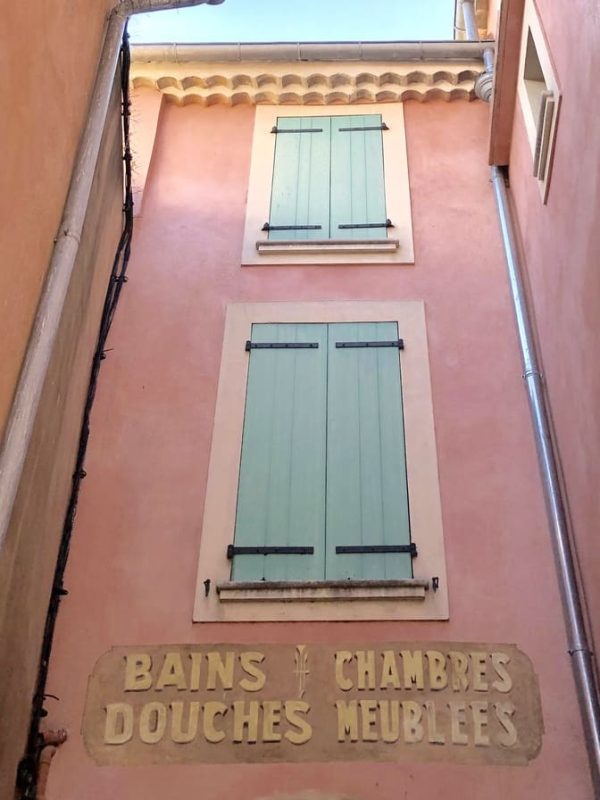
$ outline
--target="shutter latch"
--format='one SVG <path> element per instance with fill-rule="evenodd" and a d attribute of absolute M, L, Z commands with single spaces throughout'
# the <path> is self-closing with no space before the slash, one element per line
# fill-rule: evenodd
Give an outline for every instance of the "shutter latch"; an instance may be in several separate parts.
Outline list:
<path fill-rule="evenodd" d="M 386 131 L 390 129 L 384 121 L 382 124 L 375 126 L 351 127 L 341 127 L 338 129 L 340 132 L 363 131 L 375 131 L 379 130 Z"/>
<path fill-rule="evenodd" d="M 355 341 L 336 342 L 336 348 L 372 348 L 391 347 L 400 349 L 404 349 L 404 342 L 402 338 L 397 340 L 387 341 Z"/>
<path fill-rule="evenodd" d="M 363 229 L 384 228 L 388 228 L 395 227 L 389 218 L 384 221 L 386 222 L 378 223 L 374 223 L 338 224 L 338 229 Z"/>
<path fill-rule="evenodd" d="M 303 225 L 272 225 L 271 226 L 269 222 L 265 222 L 261 229 L 263 231 L 274 231 L 281 230 L 279 231 L 294 230 L 321 230 L 323 226 L 319 225 L 313 225 L 309 224 Z"/>
<path fill-rule="evenodd" d="M 238 555 L 283 555 L 292 554 L 299 555 L 314 554 L 314 547 L 302 546 L 236 546 L 231 544 L 227 546 L 227 559 L 231 560 Z"/>
<path fill-rule="evenodd" d="M 248 352 L 254 349 L 316 349 L 319 345 L 315 342 L 252 342 L 247 339 L 245 346 L 245 351 Z"/>
<path fill-rule="evenodd" d="M 415 543 L 411 543 L 407 545 L 371 545 L 349 546 L 336 546 L 335 550 L 336 554 L 376 554 L 399 553 L 405 553 L 410 554 L 413 559 L 417 556 L 417 548 Z"/>

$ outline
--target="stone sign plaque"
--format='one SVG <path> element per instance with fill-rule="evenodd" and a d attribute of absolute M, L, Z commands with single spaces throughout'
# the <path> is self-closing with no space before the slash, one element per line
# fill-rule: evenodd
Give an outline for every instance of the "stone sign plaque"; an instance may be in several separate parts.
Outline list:
<path fill-rule="evenodd" d="M 498 645 L 426 642 L 335 645 L 313 644 L 283 645 L 179 645 L 114 648 L 99 659 L 89 681 L 82 733 L 89 754 L 99 765 L 131 765 L 165 763 L 217 763 L 369 760 L 376 761 L 451 761 L 476 764 L 524 765 L 540 751 L 543 728 L 538 684 L 529 659 L 513 645 Z"/>

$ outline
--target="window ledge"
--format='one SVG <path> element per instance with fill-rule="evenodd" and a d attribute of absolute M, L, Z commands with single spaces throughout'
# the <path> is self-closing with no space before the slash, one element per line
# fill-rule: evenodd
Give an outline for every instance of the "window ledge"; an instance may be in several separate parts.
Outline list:
<path fill-rule="evenodd" d="M 264 581 L 250 582 L 226 582 L 218 584 L 216 589 L 220 602 L 271 601 L 285 602 L 306 601 L 333 601 L 398 600 L 421 601 L 425 600 L 425 593 L 429 588 L 429 581 L 417 579 L 406 579 L 402 580 L 356 580 L 301 582 Z"/>
<path fill-rule="evenodd" d="M 280 255 L 287 254 L 323 253 L 393 253 L 399 249 L 399 239 L 366 239 L 362 240 L 342 239 L 335 240 L 285 240 L 257 241 L 255 246 L 260 255 L 275 254 Z"/>

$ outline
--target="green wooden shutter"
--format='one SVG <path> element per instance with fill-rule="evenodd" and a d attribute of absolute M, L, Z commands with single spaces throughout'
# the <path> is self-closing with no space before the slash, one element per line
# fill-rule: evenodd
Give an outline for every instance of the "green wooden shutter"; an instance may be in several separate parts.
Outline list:
<path fill-rule="evenodd" d="M 356 239 L 387 237 L 383 152 L 382 130 L 378 129 L 382 124 L 382 115 L 354 115 L 331 117 L 331 212 L 330 237 Z M 382 227 L 372 228 L 340 228 L 339 225 L 378 224 Z M 364 128 L 376 128 L 373 130 L 360 130 Z"/>
<path fill-rule="evenodd" d="M 365 348 L 336 348 L 336 342 L 398 340 L 397 323 L 373 323 L 329 324 L 327 445 L 326 560 L 326 579 L 387 579 L 412 577 L 411 554 L 337 554 L 336 546 L 387 545 L 409 545 L 410 541 L 399 353 L 395 347 Z"/>
<path fill-rule="evenodd" d="M 321 580 L 324 574 L 325 513 L 325 485 L 327 326 L 318 324 L 255 324 L 252 328 L 252 342 L 317 342 L 318 349 L 252 349 L 250 354 L 234 546 L 313 546 L 314 555 L 234 555 L 231 579 L 238 580 Z"/>
<path fill-rule="evenodd" d="M 331 121 L 329 117 L 280 117 L 277 121 L 277 130 L 276 139 L 271 198 L 269 239 L 329 239 L 329 209 L 330 137 Z M 293 226 L 321 226 L 315 229 L 293 229 Z"/>

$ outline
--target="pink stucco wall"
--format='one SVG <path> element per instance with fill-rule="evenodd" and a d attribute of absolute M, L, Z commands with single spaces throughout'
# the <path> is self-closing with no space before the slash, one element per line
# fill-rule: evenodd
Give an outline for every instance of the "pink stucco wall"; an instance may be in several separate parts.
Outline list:
<path fill-rule="evenodd" d="M 600 117 L 597 112 L 600 89 L 587 78 L 600 70 L 600 23 L 596 3 L 577 0 L 566 15 L 551 0 L 538 0 L 537 6 L 562 95 L 548 203 L 542 206 L 535 181 L 531 176 L 531 153 L 518 100 L 515 117 L 510 167 L 511 187 L 520 228 L 545 374 L 588 602 L 596 646 L 600 641 L 600 549 L 598 545 L 598 521 L 600 517 L 600 461 L 597 456 L 600 439 L 600 326 L 598 322 L 600 314 L 600 227 L 597 222 L 600 205 Z"/>
<path fill-rule="evenodd" d="M 49 800 L 153 799 L 196 796 L 255 800 L 274 793 L 316 789 L 361 798 L 426 800 L 443 790 L 447 798 L 587 800 L 591 793 L 542 502 L 486 161 L 487 108 L 481 103 L 405 103 L 416 258 L 415 266 L 239 267 L 254 111 L 249 107 L 163 107 L 128 282 L 114 326 L 93 416 L 93 429 L 66 583 L 70 593 L 61 608 L 48 690 L 62 699 L 50 705 L 49 727 L 67 726 L 72 734 L 54 760 L 49 785 Z M 426 305 L 451 611 L 449 622 L 191 624 L 191 612 L 226 302 L 339 299 L 425 299 Z M 84 751 L 79 733 L 87 679 L 96 659 L 114 644 L 230 642 L 299 642 L 424 640 L 514 642 L 531 657 L 540 682 L 546 730 L 542 752 L 528 767 L 472 767 L 438 764 L 199 765 L 124 768 L 96 767 Z"/>

